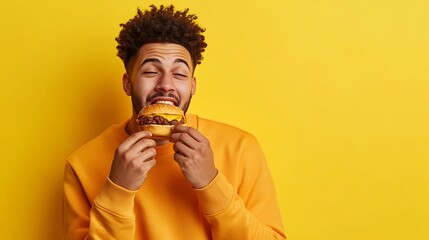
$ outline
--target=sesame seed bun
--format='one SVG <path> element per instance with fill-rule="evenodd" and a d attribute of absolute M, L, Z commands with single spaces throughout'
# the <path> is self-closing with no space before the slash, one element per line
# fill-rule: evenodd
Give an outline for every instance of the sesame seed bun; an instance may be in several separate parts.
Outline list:
<path fill-rule="evenodd" d="M 156 114 L 174 114 L 183 116 L 184 114 L 183 110 L 180 108 L 176 106 L 168 104 L 156 103 L 157 104 L 152 104 L 142 109 L 139 113 L 138 118 L 139 118 L 145 115 Z"/>

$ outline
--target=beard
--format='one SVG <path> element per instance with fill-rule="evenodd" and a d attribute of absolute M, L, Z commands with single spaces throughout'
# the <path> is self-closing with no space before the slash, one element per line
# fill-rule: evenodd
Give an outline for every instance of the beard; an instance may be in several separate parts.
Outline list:
<path fill-rule="evenodd" d="M 133 89 L 132 91 L 131 98 L 133 110 L 135 115 L 139 115 L 138 114 L 143 107 L 145 107 L 142 101 L 139 99 L 137 93 L 136 95 Z M 177 100 L 177 104 L 180 108 L 181 101 L 180 97 L 178 97 L 170 93 L 168 94 L 161 92 L 157 92 L 157 93 L 150 95 L 146 98 L 146 103 L 150 102 L 153 99 L 157 97 L 169 97 L 174 98 Z M 188 109 L 192 98 L 192 94 L 190 94 L 189 99 L 186 103 L 185 101 L 184 107 L 181 109 L 185 112 L 183 113 L 186 113 Z"/>

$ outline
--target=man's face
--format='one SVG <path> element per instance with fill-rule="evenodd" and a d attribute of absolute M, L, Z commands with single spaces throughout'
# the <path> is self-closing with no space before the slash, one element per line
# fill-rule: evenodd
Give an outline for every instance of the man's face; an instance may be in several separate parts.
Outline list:
<path fill-rule="evenodd" d="M 189 105 L 190 100 L 196 89 L 196 82 L 193 76 L 193 64 L 189 53 L 186 48 L 178 44 L 162 43 L 150 43 L 142 46 L 137 55 L 129 64 L 127 73 L 123 77 L 123 84 L 124 90 L 128 96 L 131 96 L 135 115 L 144 107 L 154 103 L 162 103 L 173 104 L 181 108 L 186 111 Z"/>

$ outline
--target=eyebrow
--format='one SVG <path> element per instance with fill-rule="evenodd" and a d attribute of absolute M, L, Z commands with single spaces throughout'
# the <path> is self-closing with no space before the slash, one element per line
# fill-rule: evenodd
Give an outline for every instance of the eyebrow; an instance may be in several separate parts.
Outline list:
<path fill-rule="evenodd" d="M 148 58 L 144 60 L 141 65 L 142 66 L 147 63 L 151 62 L 161 64 L 161 61 L 159 59 L 153 58 Z M 185 64 L 188 68 L 189 70 L 190 68 L 190 67 L 187 61 L 183 59 L 179 58 L 175 59 L 174 63 L 181 63 Z"/>
<path fill-rule="evenodd" d="M 183 59 L 179 58 L 178 57 L 175 61 L 175 63 L 184 63 L 188 68 L 190 71 L 190 67 L 188 63 L 186 63 L 188 62 Z"/>
<path fill-rule="evenodd" d="M 144 60 L 141 65 L 142 66 L 147 63 L 152 62 L 157 63 L 161 63 L 160 60 L 159 60 L 155 58 L 148 58 Z"/>

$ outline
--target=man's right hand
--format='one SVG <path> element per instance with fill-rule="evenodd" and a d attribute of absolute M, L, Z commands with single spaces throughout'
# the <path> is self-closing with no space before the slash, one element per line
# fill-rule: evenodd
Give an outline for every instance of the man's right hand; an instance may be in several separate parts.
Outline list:
<path fill-rule="evenodd" d="M 157 143 L 152 139 L 148 139 L 152 134 L 148 131 L 140 131 L 133 134 L 129 137 L 116 149 L 109 176 L 110 180 L 121 187 L 131 190 L 138 190 L 145 180 L 150 169 L 155 165 L 156 161 L 154 157 L 156 153 L 155 147 Z"/>

